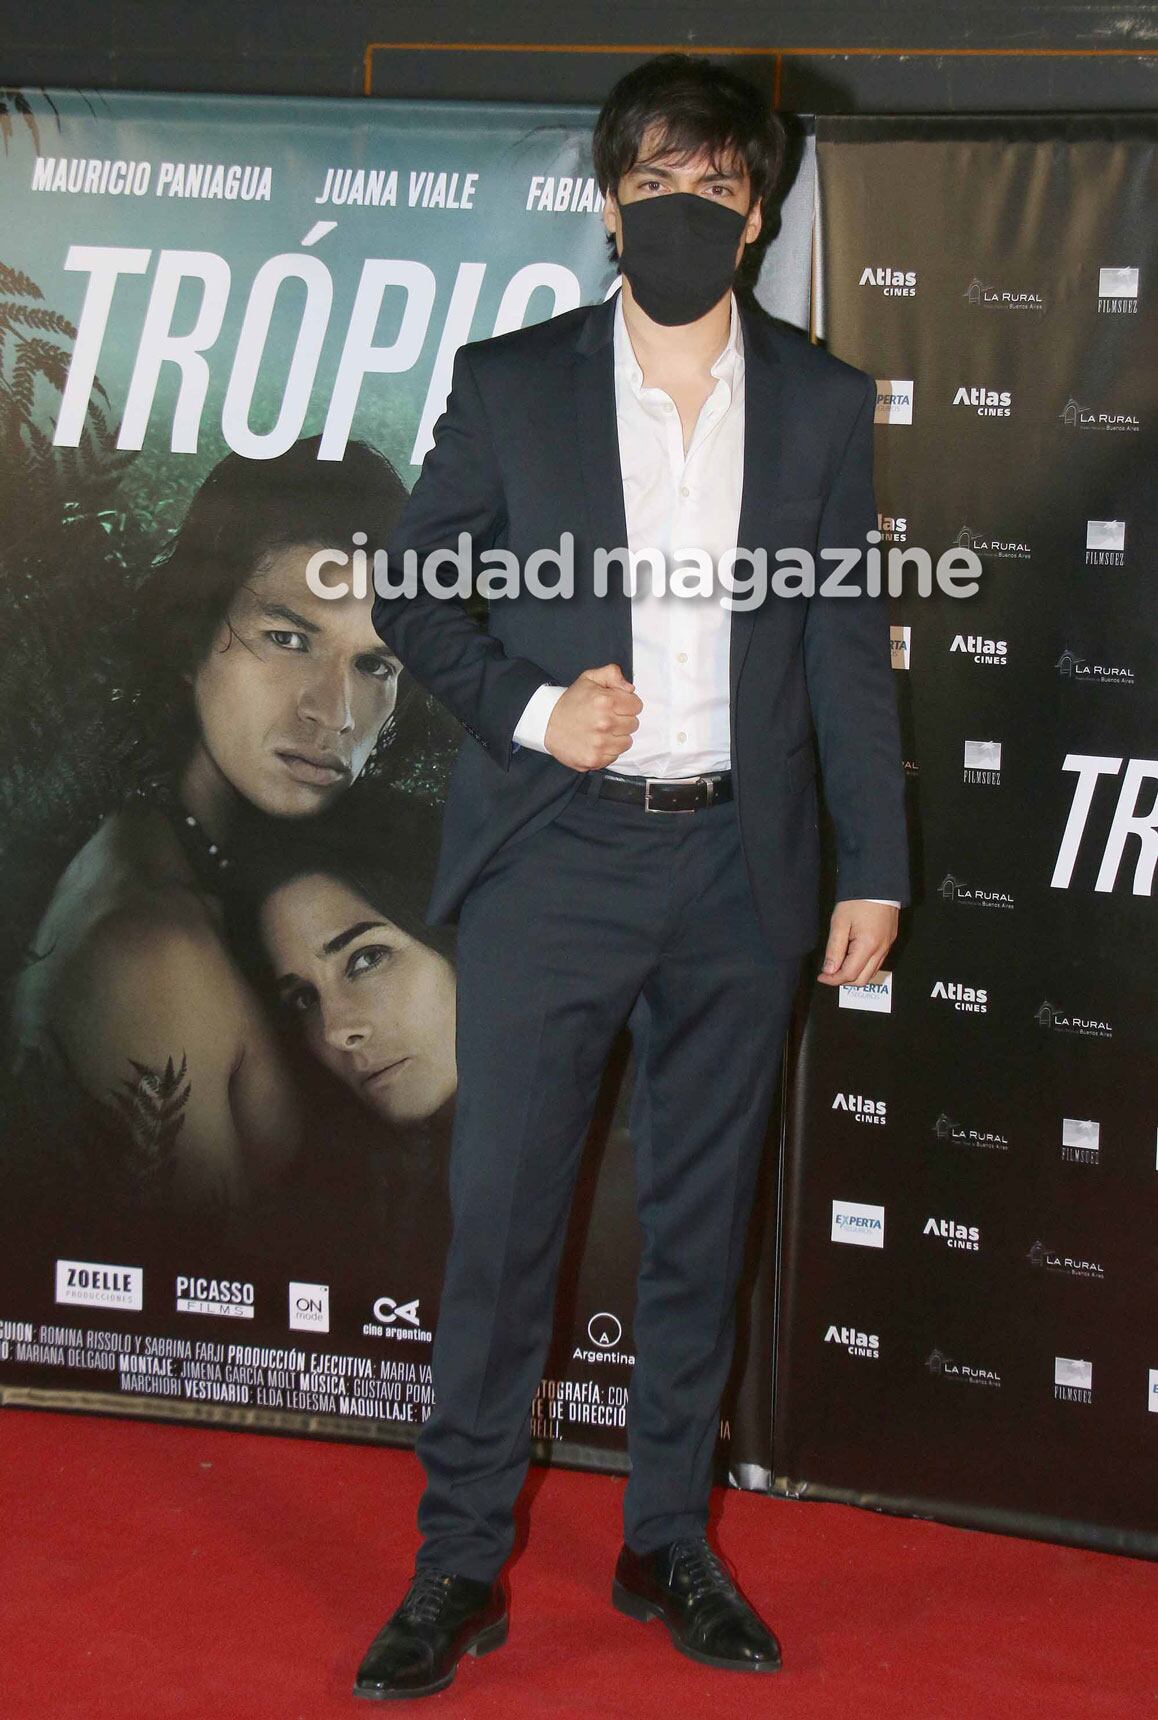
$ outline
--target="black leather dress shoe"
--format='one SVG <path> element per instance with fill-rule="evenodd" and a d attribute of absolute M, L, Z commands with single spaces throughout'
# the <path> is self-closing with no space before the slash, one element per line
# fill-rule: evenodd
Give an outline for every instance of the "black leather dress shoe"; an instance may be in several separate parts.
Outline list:
<path fill-rule="evenodd" d="M 651 1554 L 638 1555 L 625 1545 L 619 1554 L 612 1591 L 613 1604 L 623 1613 L 644 1623 L 657 1617 L 664 1622 L 676 1648 L 695 1662 L 716 1668 L 769 1673 L 781 1667 L 780 1643 L 738 1592 L 726 1569 L 703 1537 L 677 1540 Z"/>
<path fill-rule="evenodd" d="M 491 1583 L 420 1568 L 398 1608 L 372 1641 L 358 1670 L 353 1695 L 374 1700 L 414 1698 L 439 1692 L 453 1681 L 458 1660 L 465 1653 L 479 1656 L 503 1645 L 509 1629 L 505 1595 L 498 1581 Z"/>

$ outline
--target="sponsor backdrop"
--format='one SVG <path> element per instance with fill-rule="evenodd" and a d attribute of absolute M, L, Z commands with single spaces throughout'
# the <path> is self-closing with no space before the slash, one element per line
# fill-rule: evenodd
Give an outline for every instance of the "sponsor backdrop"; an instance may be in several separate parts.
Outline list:
<path fill-rule="evenodd" d="M 456 726 L 380 652 L 366 592 L 308 603 L 302 569 L 311 545 L 367 554 L 380 545 L 430 442 L 458 345 L 601 298 L 613 282 L 588 157 L 590 111 L 255 98 L 0 91 L 0 579 L 7 623 L 0 675 L 0 957 L 5 1037 L 0 1099 L 0 1399 L 406 1442 L 430 1408 L 429 1354 L 446 1239 L 446 1157 L 453 1102 L 453 942 L 421 925 Z M 630 1072 L 620 1054 L 602 1090 L 564 1266 L 554 1352 L 532 1417 L 540 1455 L 622 1468 L 636 1244 L 628 1127 Z M 773 1175 L 753 1241 L 748 1310 L 720 1451 L 736 1481 L 769 1483 Z M 799 326 L 807 322 L 814 176 L 808 149 L 757 293 Z"/>
<path fill-rule="evenodd" d="M 910 783 L 916 895 L 889 973 L 867 990 L 817 996 L 800 1048 L 791 1098 L 775 1426 L 777 1488 L 1136 1552 L 1158 1553 L 1158 1309 L 1154 1300 L 1158 1193 L 1153 887 L 1158 848 L 1157 609 L 1158 123 L 1143 118 L 850 119 L 817 122 L 826 333 L 833 349 L 879 377 L 877 490 L 882 546 L 974 549 L 983 569 L 974 598 L 916 597 L 912 566 L 894 612 L 893 645 Z"/>

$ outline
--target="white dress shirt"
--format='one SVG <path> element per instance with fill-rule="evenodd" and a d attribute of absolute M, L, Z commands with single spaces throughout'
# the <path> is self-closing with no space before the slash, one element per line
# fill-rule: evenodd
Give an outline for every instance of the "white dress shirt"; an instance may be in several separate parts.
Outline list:
<path fill-rule="evenodd" d="M 729 653 L 731 610 L 720 603 L 721 589 L 713 579 L 711 595 L 691 597 L 653 591 L 646 551 L 658 551 L 668 575 L 681 564 L 680 549 L 705 551 L 713 561 L 737 544 L 742 489 L 744 436 L 744 356 L 740 319 L 733 294 L 727 343 L 710 369 L 716 385 L 700 409 L 685 454 L 680 416 L 672 398 L 661 388 L 646 386 L 618 298 L 614 316 L 614 386 L 628 548 L 637 573 L 632 599 L 632 682 L 642 704 L 637 731 L 610 769 L 618 776 L 682 778 L 730 769 Z M 516 744 L 546 753 L 545 734 L 550 715 L 566 688 L 544 684 L 531 697 L 512 735 Z M 622 571 L 612 563 L 608 578 L 622 578 Z"/>

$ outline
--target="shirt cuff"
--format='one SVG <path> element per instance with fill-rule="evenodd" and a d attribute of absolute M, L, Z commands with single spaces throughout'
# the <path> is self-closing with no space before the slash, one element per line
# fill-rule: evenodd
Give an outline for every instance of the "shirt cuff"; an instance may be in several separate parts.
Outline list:
<path fill-rule="evenodd" d="M 875 898 L 865 898 L 865 900 L 875 902 L 881 905 L 886 905 L 895 908 L 899 910 L 901 906 L 900 902 L 895 900 L 890 900 Z"/>
<path fill-rule="evenodd" d="M 538 752 L 547 753 L 548 749 L 545 743 L 545 734 L 553 708 L 567 688 L 544 683 L 534 692 L 525 707 L 513 734 L 513 740 L 516 745 L 528 747 Z"/>

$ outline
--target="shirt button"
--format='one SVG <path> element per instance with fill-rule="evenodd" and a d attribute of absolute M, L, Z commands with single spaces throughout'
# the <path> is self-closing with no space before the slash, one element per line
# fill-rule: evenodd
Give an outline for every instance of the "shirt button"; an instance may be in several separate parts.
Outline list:
<path fill-rule="evenodd" d="M 686 652 L 679 652 L 676 657 L 676 661 L 681 664 L 687 663 L 688 657 Z"/>
<path fill-rule="evenodd" d="M 686 497 L 690 495 L 690 491 L 689 487 L 685 485 L 680 487 L 680 496 Z"/>
<path fill-rule="evenodd" d="M 679 731 L 676 736 L 677 742 L 682 743 L 686 742 L 687 736 L 685 731 Z"/>

